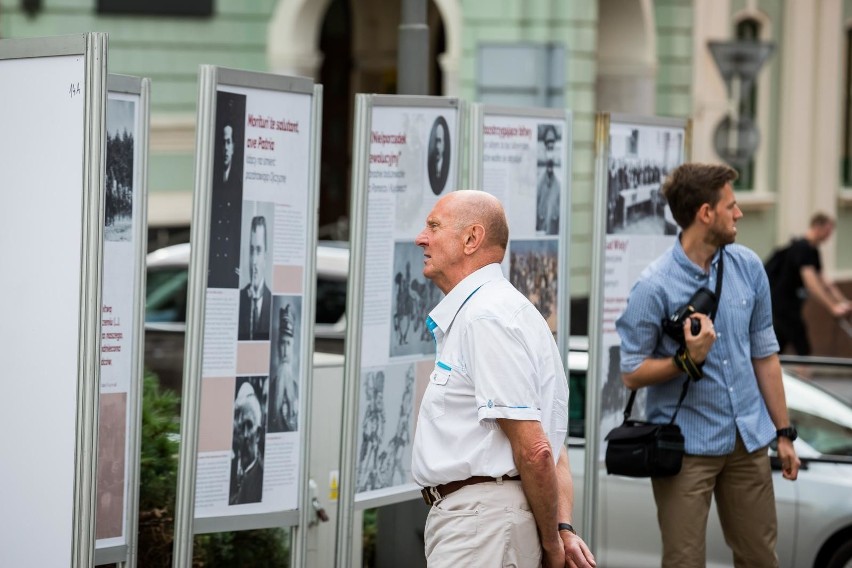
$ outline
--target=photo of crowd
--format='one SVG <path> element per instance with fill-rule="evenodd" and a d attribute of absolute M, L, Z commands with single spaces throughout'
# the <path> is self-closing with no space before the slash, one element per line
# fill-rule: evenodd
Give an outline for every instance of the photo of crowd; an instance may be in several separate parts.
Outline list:
<path fill-rule="evenodd" d="M 519 240 L 510 242 L 510 265 L 509 278 L 512 284 L 533 303 L 548 323 L 551 330 L 555 333 L 557 329 L 558 277 L 558 242 L 555 238 L 545 240 Z"/>

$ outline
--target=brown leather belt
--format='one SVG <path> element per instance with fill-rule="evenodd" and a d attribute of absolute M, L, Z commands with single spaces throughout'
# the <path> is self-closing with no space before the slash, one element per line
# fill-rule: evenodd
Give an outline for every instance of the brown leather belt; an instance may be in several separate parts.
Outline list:
<path fill-rule="evenodd" d="M 498 478 L 487 476 L 473 476 L 463 480 L 451 482 L 436 486 L 422 488 L 421 493 L 426 504 L 430 506 L 434 505 L 437 501 L 444 498 L 465 486 L 487 482 L 495 482 L 499 480 L 506 481 L 510 480 L 517 481 L 521 479 L 519 475 L 511 476 L 504 475 Z"/>

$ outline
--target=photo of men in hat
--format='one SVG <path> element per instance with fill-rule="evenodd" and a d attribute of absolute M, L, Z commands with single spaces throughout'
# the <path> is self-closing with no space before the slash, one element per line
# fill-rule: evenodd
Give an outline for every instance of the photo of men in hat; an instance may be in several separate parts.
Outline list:
<path fill-rule="evenodd" d="M 559 231 L 561 184 L 555 170 L 559 169 L 561 174 L 561 161 L 558 156 L 558 142 L 561 138 L 561 127 L 558 131 L 555 124 L 543 124 L 538 126 L 538 174 L 536 204 L 536 232 L 548 235 L 557 235 Z"/>
<path fill-rule="evenodd" d="M 299 362 L 300 342 L 299 332 L 301 328 L 302 298 L 298 296 L 275 296 L 273 310 L 275 317 L 272 335 L 271 363 L 269 401 L 269 433 L 298 431 L 300 366 Z"/>

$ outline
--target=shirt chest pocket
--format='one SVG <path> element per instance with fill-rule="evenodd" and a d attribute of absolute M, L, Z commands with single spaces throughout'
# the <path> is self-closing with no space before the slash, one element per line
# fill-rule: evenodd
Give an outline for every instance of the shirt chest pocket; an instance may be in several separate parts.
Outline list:
<path fill-rule="evenodd" d="M 749 338 L 750 325 L 751 319 L 755 304 L 755 297 L 753 293 L 742 293 L 735 295 L 729 295 L 726 299 L 724 289 L 722 295 L 722 308 L 727 312 L 725 316 L 730 325 L 729 333 L 736 337 L 743 338 Z"/>
<path fill-rule="evenodd" d="M 444 415 L 445 411 L 445 406 L 446 392 L 453 373 L 451 366 L 439 361 L 431 373 L 428 386 L 424 395 L 422 403 L 424 411 L 430 420 L 434 420 Z"/>

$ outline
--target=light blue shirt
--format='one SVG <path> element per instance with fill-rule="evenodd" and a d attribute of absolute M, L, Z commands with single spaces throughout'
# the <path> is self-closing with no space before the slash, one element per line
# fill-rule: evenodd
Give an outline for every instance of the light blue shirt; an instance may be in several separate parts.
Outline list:
<path fill-rule="evenodd" d="M 771 303 L 767 277 L 761 261 L 755 253 L 743 245 L 726 245 L 720 305 L 714 321 L 717 337 L 703 366 L 704 378 L 692 383 L 676 420 L 684 435 L 686 454 L 714 456 L 724 455 L 733 451 L 738 430 L 747 449 L 753 451 L 765 446 L 777 436 L 758 386 L 752 360 L 767 357 L 778 351 L 778 343 L 772 326 Z M 709 275 L 687 257 L 678 239 L 672 247 L 645 269 L 631 291 L 626 310 L 617 320 L 616 326 L 621 339 L 621 372 L 634 372 L 646 358 L 671 358 L 680 346 L 662 331 L 661 322 L 687 303 L 697 289 L 704 287 L 715 291 L 719 253 L 714 254 Z M 681 374 L 669 381 L 648 387 L 647 420 L 656 423 L 668 422 L 674 412 L 686 374 Z"/>

